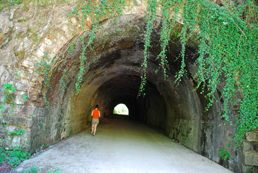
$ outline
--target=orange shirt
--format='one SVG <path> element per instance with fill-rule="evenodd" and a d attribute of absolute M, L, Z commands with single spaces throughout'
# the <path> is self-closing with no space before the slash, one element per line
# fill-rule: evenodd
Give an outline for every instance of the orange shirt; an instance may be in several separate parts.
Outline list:
<path fill-rule="evenodd" d="M 95 109 L 94 109 L 92 113 L 93 115 L 93 119 L 99 119 L 99 110 Z"/>

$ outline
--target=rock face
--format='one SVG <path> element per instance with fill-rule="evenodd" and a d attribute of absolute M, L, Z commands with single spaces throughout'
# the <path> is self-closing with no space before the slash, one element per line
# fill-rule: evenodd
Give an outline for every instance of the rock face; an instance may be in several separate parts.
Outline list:
<path fill-rule="evenodd" d="M 199 44 L 190 39 L 186 52 L 187 73 L 177 87 L 174 83 L 174 76 L 180 67 L 179 53 L 181 49 L 180 42 L 175 37 L 171 40 L 167 54 L 170 65 L 167 79 L 164 80 L 162 70 L 155 72 L 159 67 L 159 62 L 156 58 L 160 51 L 159 40 L 159 30 L 161 26 L 160 20 L 156 18 L 154 30 L 151 41 L 152 46 L 149 50 L 146 92 L 146 97 L 138 96 L 141 77 L 140 67 L 144 57 L 143 52 L 145 24 L 144 12 L 145 6 L 132 8 L 132 12 L 117 19 L 109 19 L 101 23 L 101 27 L 97 31 L 93 45 L 94 49 L 87 49 L 85 55 L 87 59 L 84 65 L 84 72 L 82 76 L 81 91 L 77 93 L 76 84 L 80 67 L 80 56 L 82 52 L 82 42 L 87 43 L 89 36 L 89 28 L 82 32 L 79 27 L 80 19 L 67 17 L 66 14 L 77 4 L 55 4 L 51 6 L 30 6 L 22 5 L 2 10 L 0 17 L 0 57 L 0 82 L 1 86 L 11 82 L 17 90 L 12 93 L 15 99 L 15 108 L 10 114 L 9 111 L 12 104 L 7 101 L 1 114 L 0 135 L 0 145 L 10 149 L 16 145 L 21 145 L 28 150 L 35 152 L 43 147 L 81 131 L 87 128 L 91 120 L 90 112 L 97 103 L 103 116 L 112 116 L 114 106 L 120 103 L 126 104 L 129 109 L 131 118 L 136 119 L 162 131 L 176 141 L 236 172 L 255 170 L 257 165 L 257 137 L 254 132 L 249 132 L 243 148 L 243 152 L 234 152 L 232 138 L 234 134 L 234 126 L 224 125 L 225 120 L 220 118 L 220 102 L 215 102 L 208 112 L 204 110 L 208 102 L 196 87 L 193 77 L 197 68 L 194 63 Z M 223 161 L 218 153 L 220 149 L 228 149 L 227 143 L 231 143 L 229 150 L 231 156 L 229 160 Z M 12 136 L 6 132 L 17 131 L 24 128 L 25 132 L 22 136 Z M 237 95 L 236 97 L 235 110 L 232 109 L 231 120 L 236 115 L 237 109 Z M 221 97 L 219 87 L 215 97 Z M 50 72 L 46 76 L 44 72 L 49 68 Z M 1 101 L 3 102 L 4 94 L 1 94 Z M 44 77 L 50 80 L 44 81 Z M 24 100 L 24 95 L 28 97 Z"/>

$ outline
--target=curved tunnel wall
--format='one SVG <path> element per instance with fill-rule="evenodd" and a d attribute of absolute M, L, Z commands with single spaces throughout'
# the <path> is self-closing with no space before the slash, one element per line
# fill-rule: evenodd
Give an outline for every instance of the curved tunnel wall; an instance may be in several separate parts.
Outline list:
<path fill-rule="evenodd" d="M 220 130 L 217 126 L 221 121 L 219 115 L 219 103 L 215 103 L 210 111 L 204 114 L 204 110 L 206 103 L 204 98 L 195 88 L 193 76 L 196 69 L 194 62 L 197 44 L 194 41 L 189 44 L 186 50 L 186 59 L 188 74 L 184 76 L 178 86 L 173 85 L 175 80 L 174 76 L 180 67 L 180 59 L 178 60 L 179 53 L 181 48 L 180 44 L 176 38 L 172 38 L 169 46 L 167 55 L 170 65 L 167 80 L 164 80 L 162 71 L 155 72 L 159 67 L 159 61 L 155 60 L 160 50 L 159 43 L 159 29 L 161 25 L 159 20 L 156 20 L 151 42 L 152 46 L 149 50 L 149 58 L 147 75 L 146 96 L 137 98 L 138 91 L 140 84 L 140 74 L 139 70 L 143 60 L 144 38 L 145 23 L 144 16 L 137 15 L 135 16 L 125 16 L 120 18 L 118 23 L 111 19 L 103 23 L 103 28 L 98 31 L 96 37 L 93 47 L 95 47 L 94 52 L 89 50 L 86 55 L 87 59 L 80 92 L 76 94 L 75 84 L 77 80 L 77 75 L 80 68 L 79 57 L 81 53 L 81 38 L 84 38 L 86 44 L 89 32 L 85 33 L 74 42 L 75 46 L 75 51 L 71 52 L 67 51 L 60 53 L 60 63 L 53 72 L 52 77 L 50 82 L 52 87 L 48 89 L 47 95 L 50 106 L 49 112 L 42 119 L 45 123 L 45 131 L 38 132 L 42 135 L 34 135 L 36 137 L 31 140 L 31 148 L 38 148 L 46 142 L 59 140 L 86 129 L 90 124 L 91 118 L 90 114 L 95 105 L 98 104 L 103 117 L 111 115 L 115 105 L 122 102 L 126 104 L 130 111 L 130 116 L 155 128 L 161 129 L 166 135 L 197 152 L 219 162 L 218 150 L 227 140 L 227 132 L 226 128 Z M 62 78 L 64 68 L 68 71 L 65 79 L 66 87 L 64 88 L 60 87 L 59 82 Z M 36 134 L 37 128 L 36 125 L 31 128 Z M 217 144 L 213 145 L 215 139 L 221 141 Z M 217 132 L 213 136 L 213 131 Z"/>
<path fill-rule="evenodd" d="M 112 114 L 113 108 L 117 103 L 123 102 L 128 106 L 132 117 L 153 127 L 161 129 L 170 137 L 179 141 L 188 147 L 196 151 L 200 152 L 200 118 L 201 120 L 200 102 L 197 95 L 193 90 L 194 86 L 191 78 L 186 75 L 178 87 L 174 87 L 174 72 L 178 70 L 178 63 L 172 63 L 169 70 L 167 80 L 164 80 L 161 70 L 156 74 L 155 70 L 159 68 L 159 61 L 155 60 L 160 49 L 158 44 L 160 21 L 157 19 L 152 38 L 153 47 L 149 51 L 149 59 L 147 75 L 146 96 L 137 98 L 138 91 L 140 84 L 140 74 L 139 69 L 143 60 L 143 46 L 144 16 L 129 16 L 120 18 L 120 22 L 114 23 L 111 19 L 103 24 L 104 29 L 100 30 L 96 35 L 95 52 L 87 52 L 87 61 L 85 68 L 81 90 L 76 96 L 75 82 L 77 81 L 77 75 L 79 68 L 79 64 L 78 60 L 81 52 L 80 45 L 80 37 L 76 43 L 76 51 L 63 53 L 64 60 L 55 71 L 52 78 L 53 87 L 49 92 L 50 105 L 52 105 L 51 117 L 57 117 L 59 114 L 58 122 L 55 129 L 56 133 L 51 138 L 66 137 L 85 129 L 91 120 L 90 113 L 96 103 L 98 105 L 103 116 L 108 116 Z M 180 45 L 176 39 L 171 44 L 168 56 L 172 62 L 176 59 L 180 50 Z M 68 88 L 62 91 L 56 82 L 60 80 L 63 69 L 67 69 L 67 74 L 66 83 Z M 81 37 L 85 37 L 85 42 L 87 42 L 87 32 Z M 110 34 L 103 38 L 102 34 Z M 120 28 L 119 32 L 115 28 Z"/>

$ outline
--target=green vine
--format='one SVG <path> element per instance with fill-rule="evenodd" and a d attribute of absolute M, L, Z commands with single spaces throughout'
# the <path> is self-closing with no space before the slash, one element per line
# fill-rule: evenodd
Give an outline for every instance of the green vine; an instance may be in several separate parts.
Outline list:
<path fill-rule="evenodd" d="M 68 15 L 68 17 L 77 16 L 79 16 L 82 20 L 80 28 L 84 29 L 85 31 L 86 25 L 86 21 L 88 17 L 90 18 L 92 23 L 91 27 L 91 31 L 89 35 L 87 43 L 86 44 L 84 38 L 81 39 L 81 49 L 82 51 L 80 57 L 79 56 L 80 61 L 80 65 L 79 72 L 77 77 L 77 81 L 75 85 L 77 95 L 80 92 L 81 86 L 83 79 L 83 75 L 85 72 L 85 64 L 87 59 L 86 54 L 87 49 L 95 50 L 94 49 L 94 47 L 90 47 L 94 44 L 94 40 L 96 36 L 96 32 L 99 27 L 99 23 L 103 21 L 104 19 L 113 17 L 118 16 L 116 17 L 122 16 L 125 3 L 124 0 L 102 0 L 99 4 L 92 0 L 88 1 L 83 2 L 86 4 L 79 5 L 82 7 L 75 7 Z M 72 45 L 70 50 L 72 51 Z"/>
<path fill-rule="evenodd" d="M 194 13 L 190 14 L 184 13 L 184 23 L 191 23 L 190 27 L 199 26 L 198 36 L 201 42 L 199 46 L 199 56 L 196 62 L 199 68 L 196 77 L 197 80 L 204 90 L 206 86 L 209 92 L 206 94 L 206 98 L 210 101 L 206 108 L 208 108 L 216 101 L 215 94 L 219 86 L 223 85 L 223 91 L 222 96 L 224 101 L 222 109 L 224 113 L 221 116 L 231 123 L 232 120 L 229 119 L 230 107 L 233 103 L 233 97 L 238 92 L 242 92 L 242 98 L 240 102 L 240 110 L 239 115 L 236 121 L 237 131 L 234 139 L 236 143 L 236 147 L 240 146 L 244 135 L 248 131 L 257 128 L 258 124 L 257 116 L 258 112 L 257 102 L 258 100 L 258 95 L 257 91 L 258 87 L 257 79 L 258 73 L 258 65 L 256 57 L 258 56 L 257 49 L 257 38 L 258 34 L 257 19 L 257 7 L 250 0 L 245 4 L 236 5 L 235 3 L 227 4 L 222 1 L 224 6 L 221 7 L 213 3 L 207 3 L 204 1 L 193 1 L 192 6 L 189 2 L 189 6 L 185 11 L 191 12 L 195 4 L 196 8 L 198 7 Z M 252 13 L 251 14 L 246 11 L 251 9 Z M 194 33 L 193 28 L 190 32 Z M 224 81 L 225 83 L 220 83 Z"/>
<path fill-rule="evenodd" d="M 144 60 L 141 66 L 142 70 L 141 80 L 141 84 L 139 88 L 139 95 L 137 96 L 141 96 L 141 95 L 145 96 L 145 91 L 144 93 L 146 82 L 147 84 L 147 75 L 148 57 L 148 50 L 150 46 L 151 48 L 151 36 L 153 29 L 153 24 L 156 17 L 157 0 L 149 0 L 149 2 L 146 14 L 146 18 L 147 24 L 144 39 L 145 44 L 144 45 Z"/>
<path fill-rule="evenodd" d="M 47 107 L 49 107 L 49 103 L 47 99 L 47 86 L 49 85 L 50 81 L 50 77 L 49 73 L 51 69 L 50 66 L 51 68 L 51 63 L 54 63 L 49 60 L 47 61 L 43 58 L 47 58 L 48 54 L 47 52 L 39 63 L 35 63 L 34 66 L 37 68 L 36 71 L 39 75 L 40 76 L 44 75 L 44 80 L 43 82 L 45 86 L 45 91 L 43 91 L 44 93 L 43 92 L 43 97 L 46 103 Z"/>
<path fill-rule="evenodd" d="M 25 151 L 23 151 L 21 146 L 17 146 L 12 149 L 14 150 L 10 150 L 8 151 L 1 147 L 0 150 L 0 164 L 2 164 L 2 162 L 7 162 L 7 164 L 9 164 L 13 166 L 14 168 L 19 165 L 19 163 L 26 160 L 30 158 L 30 156 L 31 156 L 29 152 Z"/>
<path fill-rule="evenodd" d="M 85 55 L 86 49 L 92 44 L 95 37 L 95 33 L 97 28 L 97 24 L 96 24 L 92 26 L 93 28 L 89 36 L 89 40 L 86 46 L 85 43 L 84 38 L 81 39 L 82 46 L 82 50 L 81 54 L 79 58 L 80 58 L 80 68 L 79 73 L 77 79 L 77 81 L 75 85 L 76 85 L 76 93 L 78 94 L 80 91 L 82 79 L 83 75 L 85 71 L 85 62 L 87 59 L 87 57 Z"/>
<path fill-rule="evenodd" d="M 13 130 L 15 131 L 6 132 L 11 135 L 14 135 L 19 136 L 17 135 L 22 136 L 25 132 L 25 130 L 21 130 L 21 129 L 17 131 Z"/>
<path fill-rule="evenodd" d="M 64 86 L 65 88 L 66 84 L 64 80 L 67 76 L 66 74 L 67 70 L 65 68 L 63 71 L 63 75 L 61 79 L 59 84 L 61 89 L 59 90 L 64 91 Z"/>
<path fill-rule="evenodd" d="M 230 159 L 231 154 L 225 149 L 222 150 L 221 148 L 219 151 L 219 155 L 223 161 L 224 160 Z"/>
<path fill-rule="evenodd" d="M 160 32 L 160 36 L 161 50 L 160 54 L 158 55 L 156 60 L 160 59 L 160 60 L 159 66 L 163 69 L 164 75 L 164 77 L 165 81 L 167 77 L 167 73 L 166 72 L 168 67 L 169 70 L 169 65 L 166 54 L 167 48 L 168 45 L 171 38 L 171 34 L 173 30 L 173 27 L 172 27 L 175 23 L 175 21 L 176 17 L 173 18 L 173 20 L 170 19 L 171 15 L 171 6 L 174 6 L 174 2 L 172 1 L 161 0 L 163 1 L 161 3 L 164 5 L 161 7 L 162 13 L 162 27 Z M 158 68 L 155 72 L 157 73 L 158 72 Z"/>
<path fill-rule="evenodd" d="M 4 89 L 3 91 L 4 97 L 1 105 L 0 106 L 0 111 L 4 111 L 4 106 L 8 104 L 11 105 L 10 109 L 7 111 L 10 113 L 12 113 L 14 109 L 15 105 L 16 106 L 15 102 L 15 98 L 14 98 L 13 94 L 16 90 L 14 86 L 13 88 L 13 84 L 10 84 L 9 83 L 5 84 L 2 88 Z M 0 121 L 3 122 L 3 119 Z"/>

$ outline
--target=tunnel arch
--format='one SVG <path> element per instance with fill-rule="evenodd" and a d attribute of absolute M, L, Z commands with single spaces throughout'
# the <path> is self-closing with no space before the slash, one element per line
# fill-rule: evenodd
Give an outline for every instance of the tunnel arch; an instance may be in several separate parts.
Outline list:
<path fill-rule="evenodd" d="M 184 76 L 177 87 L 174 84 L 175 79 L 174 77 L 175 73 L 181 67 L 177 60 L 181 48 L 178 39 L 174 38 L 169 45 L 168 58 L 170 62 L 170 68 L 167 74 L 167 80 L 164 80 L 162 71 L 155 72 L 159 67 L 159 61 L 155 59 L 160 50 L 159 43 L 159 29 L 161 24 L 159 19 L 157 19 L 151 41 L 153 46 L 149 51 L 149 57 L 147 74 L 146 97 L 138 97 L 138 93 L 141 79 L 140 67 L 143 60 L 143 45 L 145 25 L 145 20 L 144 16 L 138 15 L 120 17 L 119 22 L 113 23 L 113 20 L 108 20 L 103 23 L 103 27 L 96 34 L 96 41 L 94 42 L 95 52 L 90 51 L 86 53 L 87 61 L 79 94 L 76 94 L 76 90 L 75 85 L 80 64 L 78 60 L 81 53 L 81 41 L 82 37 L 87 42 L 89 31 L 83 34 L 73 42 L 75 46 L 75 51 L 71 52 L 67 51 L 61 52 L 57 62 L 60 62 L 53 71 L 51 81 L 51 88 L 48 88 L 47 96 L 49 101 L 50 110 L 48 119 L 46 125 L 50 135 L 48 140 L 55 140 L 72 135 L 85 129 L 90 125 L 91 119 L 90 114 L 96 103 L 98 104 L 102 117 L 107 117 L 112 114 L 115 105 L 122 102 L 129 106 L 130 113 L 130 117 L 147 124 L 152 127 L 162 130 L 168 136 L 178 141 L 184 145 L 198 152 L 201 150 L 201 126 L 202 108 L 198 94 L 194 91 L 195 85 L 194 85 L 191 72 Z M 188 70 L 194 71 L 195 69 L 193 62 L 196 52 L 196 44 L 192 44 L 186 51 L 187 65 Z M 66 86 L 62 91 L 58 83 L 62 78 L 64 69 L 68 70 L 65 80 Z M 102 37 L 103 33 L 109 33 L 108 37 Z M 117 29 L 122 27 L 122 31 Z"/>

